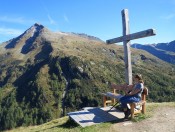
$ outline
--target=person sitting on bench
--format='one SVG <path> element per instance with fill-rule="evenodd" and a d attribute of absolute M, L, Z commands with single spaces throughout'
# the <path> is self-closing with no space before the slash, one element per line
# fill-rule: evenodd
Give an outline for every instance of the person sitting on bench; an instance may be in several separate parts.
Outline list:
<path fill-rule="evenodd" d="M 128 84 L 121 85 L 111 84 L 111 87 L 117 90 L 124 90 L 125 92 L 125 96 L 121 97 L 119 101 L 120 101 L 125 115 L 125 117 L 123 118 L 127 119 L 128 119 L 128 118 L 131 113 L 131 112 L 127 105 L 129 103 L 137 102 L 141 101 L 141 94 L 143 90 L 144 86 L 144 82 L 143 82 L 141 74 L 136 74 L 134 77 L 134 84 L 132 85 L 126 85 Z"/>

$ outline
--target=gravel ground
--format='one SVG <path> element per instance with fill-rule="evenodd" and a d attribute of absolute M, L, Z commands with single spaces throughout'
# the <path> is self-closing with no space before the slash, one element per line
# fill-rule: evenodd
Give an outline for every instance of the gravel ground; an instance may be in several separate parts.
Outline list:
<path fill-rule="evenodd" d="M 110 130 L 108 131 L 113 132 L 175 132 L 175 108 L 173 107 L 157 107 L 155 111 L 153 116 L 150 118 L 144 120 L 140 122 L 133 122 L 129 121 L 117 123 L 111 126 Z"/>

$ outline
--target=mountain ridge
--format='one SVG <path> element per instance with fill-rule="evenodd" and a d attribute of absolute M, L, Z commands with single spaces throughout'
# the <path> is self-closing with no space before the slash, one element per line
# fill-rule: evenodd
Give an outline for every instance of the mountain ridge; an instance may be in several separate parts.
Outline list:
<path fill-rule="evenodd" d="M 159 58 L 160 59 L 169 63 L 175 64 L 175 40 L 173 41 L 169 42 L 171 43 L 166 43 L 150 44 L 145 45 L 139 44 L 132 44 L 131 46 L 132 48 L 141 49 L 146 51 Z"/>

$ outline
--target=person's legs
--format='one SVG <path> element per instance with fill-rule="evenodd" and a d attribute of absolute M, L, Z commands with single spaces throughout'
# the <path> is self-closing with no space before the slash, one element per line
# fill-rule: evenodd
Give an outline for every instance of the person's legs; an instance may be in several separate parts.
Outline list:
<path fill-rule="evenodd" d="M 125 114 L 125 118 L 128 118 L 129 114 L 130 116 L 130 111 L 128 107 L 127 106 L 128 103 L 138 102 L 141 100 L 139 98 L 132 96 L 125 96 L 121 98 L 120 101 L 123 108 L 124 114 Z"/>
<path fill-rule="evenodd" d="M 124 97 L 120 98 L 121 105 L 123 108 L 124 109 L 128 108 L 127 107 L 127 101 L 129 96 L 122 96 Z"/>

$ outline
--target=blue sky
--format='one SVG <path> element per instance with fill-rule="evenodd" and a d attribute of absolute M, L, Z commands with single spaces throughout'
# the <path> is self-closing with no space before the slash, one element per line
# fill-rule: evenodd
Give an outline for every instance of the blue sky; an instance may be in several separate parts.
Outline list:
<path fill-rule="evenodd" d="M 105 41 L 105 40 L 121 36 L 122 34 L 122 27 L 121 10 L 126 8 L 129 10 L 130 26 L 130 33 L 133 33 L 151 28 L 156 29 L 157 36 L 149 37 L 131 41 L 131 43 L 137 43 L 148 44 L 165 42 L 169 42 L 175 40 L 175 34 L 174 36 L 175 26 L 175 0 L 24 0 L 1 0 L 0 9 L 0 43 L 8 40 L 12 38 L 16 37 L 22 33 L 30 27 L 35 23 L 39 23 L 43 25 L 52 31 L 72 32 L 81 33 L 85 33 L 94 36 L 98 37 Z"/>

